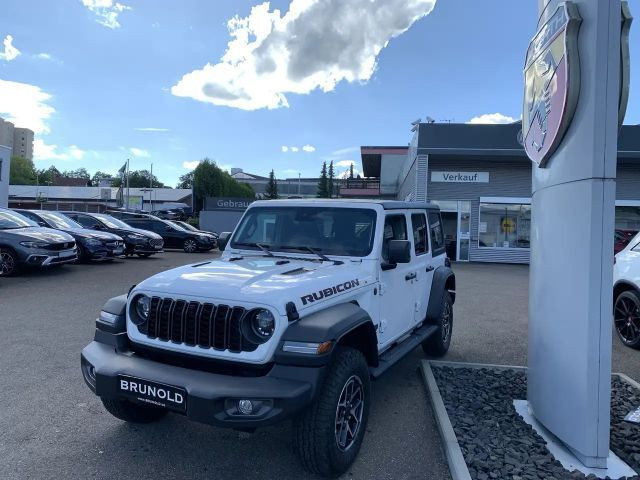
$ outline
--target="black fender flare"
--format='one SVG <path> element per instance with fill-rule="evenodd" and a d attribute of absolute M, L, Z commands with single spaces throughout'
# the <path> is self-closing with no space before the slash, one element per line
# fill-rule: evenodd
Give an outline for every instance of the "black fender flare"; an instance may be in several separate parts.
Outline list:
<path fill-rule="evenodd" d="M 451 294 L 452 302 L 455 303 L 455 275 L 451 268 L 444 266 L 439 266 L 434 272 L 430 291 L 426 317 L 427 321 L 432 322 L 436 321 L 440 314 L 442 298 L 446 290 Z"/>
<path fill-rule="evenodd" d="M 108 300 L 101 309 L 100 316 L 96 321 L 96 328 L 100 331 L 105 331 L 112 334 L 122 333 L 126 331 L 126 317 L 127 295 L 119 295 Z M 110 317 L 108 323 L 101 318 L 106 315 Z"/>
<path fill-rule="evenodd" d="M 335 345 L 343 344 L 356 347 L 362 351 L 369 364 L 374 366 L 378 364 L 377 347 L 377 334 L 372 320 L 366 311 L 356 304 L 351 302 L 335 305 L 301 318 L 294 323 L 290 324 L 283 334 L 275 358 L 276 363 L 286 363 L 323 364 L 327 363 L 335 349 Z M 329 341 L 333 342 L 331 351 L 323 355 L 305 355 L 283 352 L 282 347 L 286 341 L 292 342 L 321 343 Z"/>

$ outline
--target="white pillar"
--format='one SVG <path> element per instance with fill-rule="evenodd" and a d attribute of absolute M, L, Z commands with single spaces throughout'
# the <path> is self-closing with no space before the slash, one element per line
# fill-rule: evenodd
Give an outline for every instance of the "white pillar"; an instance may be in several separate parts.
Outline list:
<path fill-rule="evenodd" d="M 580 88 L 573 118 L 561 142 L 544 167 L 533 166 L 533 180 L 528 357 L 528 400 L 537 419 L 569 447 L 586 466 L 604 468 L 609 451 L 612 327 L 612 280 L 614 216 L 620 70 L 620 0 L 574 0 L 582 20 L 577 40 Z M 554 13 L 559 2 L 552 0 L 540 0 L 541 24 Z M 559 113 L 552 108 L 549 117 Z M 569 76 L 578 73 L 569 69 Z"/>

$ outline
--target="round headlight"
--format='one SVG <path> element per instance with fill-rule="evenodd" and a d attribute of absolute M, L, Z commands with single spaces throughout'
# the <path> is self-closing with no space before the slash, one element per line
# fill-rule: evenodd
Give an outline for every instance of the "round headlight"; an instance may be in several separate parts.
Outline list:
<path fill-rule="evenodd" d="M 143 323 L 147 321 L 149 317 L 150 307 L 150 298 L 144 295 L 139 295 L 135 300 L 135 307 L 137 318 L 132 319 L 133 322 L 138 325 Z"/>
<path fill-rule="evenodd" d="M 263 340 L 270 338 L 273 334 L 275 329 L 275 319 L 271 312 L 264 309 L 260 309 L 253 315 L 252 322 L 252 328 L 254 332 L 257 336 Z"/>

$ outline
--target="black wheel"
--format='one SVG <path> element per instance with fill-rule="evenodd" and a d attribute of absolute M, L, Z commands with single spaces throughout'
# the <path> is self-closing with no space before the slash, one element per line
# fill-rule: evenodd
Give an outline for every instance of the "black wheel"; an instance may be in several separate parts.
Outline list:
<path fill-rule="evenodd" d="M 136 254 L 139 258 L 147 258 L 151 256 L 151 253 L 140 253 Z"/>
<path fill-rule="evenodd" d="M 621 293 L 615 301 L 614 310 L 614 324 L 618 335 L 620 339 L 625 345 L 635 349 L 640 349 L 640 295 L 635 291 L 629 290 Z"/>
<path fill-rule="evenodd" d="M 90 259 L 87 252 L 84 247 L 83 247 L 79 244 L 77 244 L 78 253 L 77 254 L 77 259 L 76 263 L 87 263 L 91 260 Z"/>
<path fill-rule="evenodd" d="M 369 415 L 370 379 L 367 362 L 360 351 L 350 348 L 340 348 L 336 353 L 324 383 L 316 400 L 294 423 L 294 429 L 298 454 L 304 466 L 308 471 L 330 477 L 337 477 L 348 469 L 356 458 L 363 440 Z"/>
<path fill-rule="evenodd" d="M 19 269 L 18 259 L 17 256 L 13 250 L 4 248 L 0 248 L 0 277 L 5 277 L 14 275 L 18 273 Z"/>
<path fill-rule="evenodd" d="M 185 239 L 183 244 L 183 248 L 186 253 L 193 253 L 197 251 L 198 249 L 197 243 L 195 240 L 191 239 Z"/>
<path fill-rule="evenodd" d="M 437 321 L 438 330 L 422 343 L 423 350 L 428 356 L 440 357 L 446 354 L 449 348 L 451 339 L 453 323 L 453 304 L 451 296 L 449 292 L 445 292 L 443 296 L 440 314 Z"/>
<path fill-rule="evenodd" d="M 157 420 L 166 415 L 167 411 L 163 409 L 151 406 L 138 405 L 127 400 L 105 399 L 101 399 L 105 408 L 110 414 L 119 419 L 127 422 L 136 423 L 149 423 Z"/>

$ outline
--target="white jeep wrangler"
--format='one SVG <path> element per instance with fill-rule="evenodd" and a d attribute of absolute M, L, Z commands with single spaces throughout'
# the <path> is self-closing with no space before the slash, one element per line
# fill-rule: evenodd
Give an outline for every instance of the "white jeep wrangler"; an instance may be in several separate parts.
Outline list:
<path fill-rule="evenodd" d="M 224 251 L 222 258 L 164 271 L 133 287 L 128 294 L 107 301 L 96 322 L 95 339 L 82 351 L 81 366 L 84 379 L 109 412 L 121 420 L 148 423 L 172 410 L 200 422 L 248 431 L 290 418 L 295 422 L 295 445 L 306 469 L 327 476 L 336 476 L 348 469 L 358 453 L 366 428 L 370 404 L 370 382 L 420 344 L 428 355 L 441 356 L 448 351 L 452 330 L 455 278 L 446 256 L 440 213 L 436 205 L 393 201 L 274 200 L 253 202 L 232 234 L 221 234 L 219 242 Z"/>

